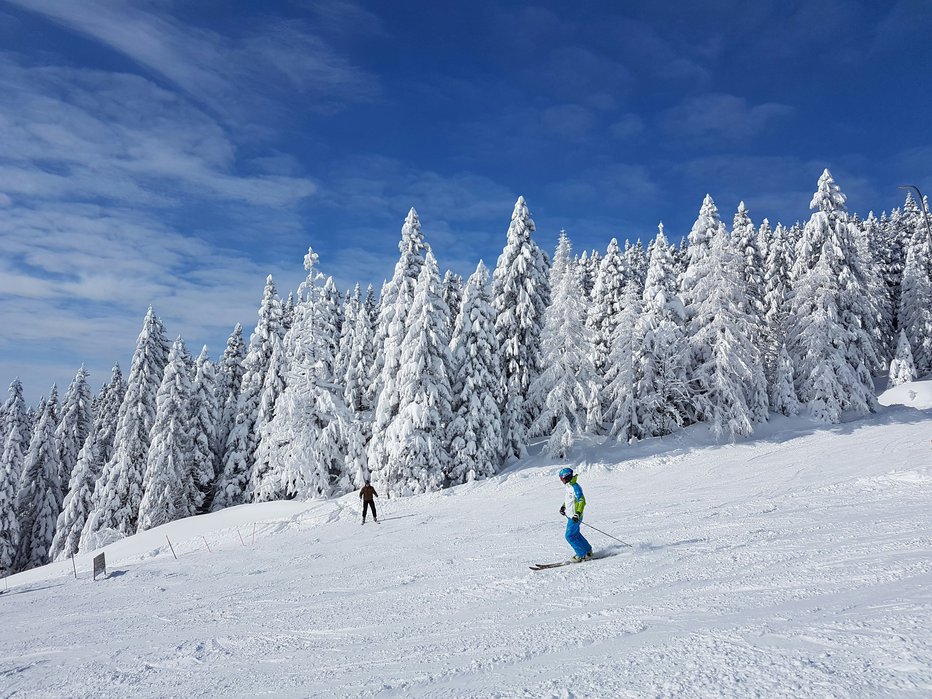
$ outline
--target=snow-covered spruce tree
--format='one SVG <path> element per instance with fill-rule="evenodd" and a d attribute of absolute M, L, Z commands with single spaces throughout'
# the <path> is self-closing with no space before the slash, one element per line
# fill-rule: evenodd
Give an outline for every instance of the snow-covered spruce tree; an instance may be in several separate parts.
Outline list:
<path fill-rule="evenodd" d="M 755 332 L 759 331 L 759 323 L 764 314 L 764 299 L 763 258 L 757 243 L 758 232 L 751 220 L 745 204 L 742 200 L 734 217 L 730 245 L 741 262 L 741 275 L 745 289 L 744 294 L 746 301 L 745 311 L 749 314 Z M 754 341 L 759 344 L 762 338 L 758 337 Z"/>
<path fill-rule="evenodd" d="M 273 461 L 274 443 L 279 437 L 273 424 L 276 404 L 279 398 L 285 390 L 288 361 L 285 355 L 284 343 L 273 336 L 272 354 L 263 384 L 255 426 L 260 438 L 246 500 L 251 501 L 255 499 L 258 492 L 263 490 L 263 482 L 276 470 Z M 268 492 L 267 487 L 264 492 Z"/>
<path fill-rule="evenodd" d="M 877 330 L 879 334 L 879 341 L 883 360 L 888 362 L 894 350 L 895 341 L 896 307 L 894 303 L 894 287 L 891 283 L 891 261 L 887 254 L 884 227 L 871 210 L 863 224 L 868 254 L 872 261 L 875 272 L 874 278 L 876 286 L 872 293 L 879 313 Z M 895 299 L 899 299 L 899 280 L 902 272 L 901 268 L 896 277 Z"/>
<path fill-rule="evenodd" d="M 606 363 L 612 340 L 622 309 L 622 297 L 629 278 L 624 258 L 618 244 L 614 237 L 609 244 L 595 276 L 586 321 L 587 325 L 593 333 L 594 353 L 593 357 L 596 369 L 601 376 L 605 377 L 607 368 Z"/>
<path fill-rule="evenodd" d="M 464 281 L 462 277 L 452 272 L 451 270 L 447 270 L 444 275 L 442 283 L 443 294 L 443 298 L 450 312 L 450 326 L 448 330 L 448 335 L 452 336 L 456 321 L 456 317 L 461 306 L 464 290 Z"/>
<path fill-rule="evenodd" d="M 52 422 L 57 430 L 61 415 L 60 408 L 61 408 L 58 395 L 57 383 L 51 385 L 49 397 L 45 404 L 45 408 L 49 411 Z M 40 419 L 42 411 L 40 409 L 37 414 L 38 416 L 36 426 L 38 426 L 38 419 Z"/>
<path fill-rule="evenodd" d="M 98 477 L 103 467 L 112 457 L 114 441 L 117 432 L 120 411 L 127 388 L 126 381 L 123 376 L 119 364 L 115 364 L 111 371 L 110 381 L 101 388 L 95 400 L 95 419 L 93 431 L 96 431 L 96 441 L 100 463 L 98 469 Z"/>
<path fill-rule="evenodd" d="M 344 471 L 350 482 L 351 486 L 356 489 L 361 488 L 370 477 L 368 466 L 367 446 L 371 435 L 371 424 L 366 418 L 358 417 L 348 426 L 346 437 L 346 450 Z"/>
<path fill-rule="evenodd" d="M 3 445 L 0 454 L 0 472 L 9 471 L 14 497 L 19 486 L 25 456 L 28 451 L 32 432 L 23 395 L 23 387 L 21 381 L 16 377 L 9 387 L 9 396 L 3 407 L 4 415 L 4 431 L 0 436 Z"/>
<path fill-rule="evenodd" d="M 17 434 L 12 440 L 8 437 L 5 441 L 0 464 L 0 578 L 13 573 L 19 538 L 19 523 L 16 514 L 16 494 L 18 487 L 18 481 L 14 480 L 11 465 L 17 461 L 22 462 L 23 456 L 20 450 Z"/>
<path fill-rule="evenodd" d="M 899 329 L 905 332 L 910 344 L 916 371 L 920 377 L 932 370 L 932 233 L 927 229 L 925 219 L 920 219 L 914 227 L 913 233 L 909 241 L 900 289 L 900 304 L 897 317 Z"/>
<path fill-rule="evenodd" d="M 661 224 L 651 252 L 642 299 L 642 312 L 637 322 L 635 333 L 636 343 L 635 358 L 637 383 L 636 398 L 641 437 L 659 436 L 671 433 L 684 424 L 687 393 L 684 377 L 686 348 L 682 328 L 684 313 L 681 299 L 677 296 L 677 276 L 667 241 Z"/>
<path fill-rule="evenodd" d="M 93 506 L 93 495 L 104 464 L 111 458 L 119 411 L 127 387 L 118 364 L 112 368 L 110 382 L 104 384 L 94 400 L 95 414 L 91 430 L 81 449 L 69 483 L 67 492 L 56 527 L 56 531 L 49 554 L 50 561 L 66 558 L 80 551 L 80 540 L 89 515 Z"/>
<path fill-rule="evenodd" d="M 372 408 L 369 386 L 369 372 L 375 360 L 375 352 L 374 343 L 375 335 L 368 309 L 363 304 L 355 318 L 355 327 L 349 337 L 352 341 L 347 358 L 345 373 L 338 377 L 343 386 L 344 401 L 351 410 L 367 422 L 370 420 L 367 414 Z M 366 435 L 366 446 L 371 435 L 371 427 L 367 427 L 360 433 Z M 371 285 L 369 291 L 370 296 L 372 292 Z"/>
<path fill-rule="evenodd" d="M 797 280 L 791 310 L 788 346 L 796 373 L 795 382 L 798 396 L 818 418 L 832 422 L 840 422 L 842 410 L 863 413 L 875 410 L 874 390 L 870 370 L 879 364 L 867 323 L 872 311 L 866 300 L 867 291 L 859 265 L 859 253 L 844 210 L 844 196 L 826 169 L 819 181 L 819 188 L 810 204 L 814 212 L 805 227 L 797 249 L 816 263 L 809 269 L 805 259 L 798 259 L 793 273 Z M 822 244 L 818 254 L 807 247 L 815 240 Z"/>
<path fill-rule="evenodd" d="M 900 330 L 895 356 L 890 365 L 888 384 L 888 388 L 892 388 L 901 384 L 913 381 L 917 378 L 917 373 L 910 345 L 904 330 Z"/>
<path fill-rule="evenodd" d="M 769 393 L 769 404 L 772 412 L 790 416 L 798 414 L 800 407 L 794 384 L 794 370 L 792 361 L 785 345 L 781 343 L 773 371 L 773 378 L 770 384 Z"/>
<path fill-rule="evenodd" d="M 340 383 L 344 382 L 348 369 L 357 327 L 358 316 L 363 313 L 361 291 L 359 284 L 356 284 L 352 294 L 348 294 L 343 307 L 343 323 L 341 327 L 339 341 L 337 345 L 337 351 L 334 361 L 334 375 Z"/>
<path fill-rule="evenodd" d="M 591 254 L 587 251 L 583 251 L 581 255 L 575 257 L 573 261 L 579 282 L 580 290 L 585 301 L 588 303 L 592 298 L 595 285 L 598 275 L 599 265 L 602 259 L 594 249 Z"/>
<path fill-rule="evenodd" d="M 690 392 L 698 419 L 707 423 L 715 439 L 733 438 L 753 433 L 753 424 L 766 421 L 768 411 L 767 386 L 760 360 L 759 339 L 753 307 L 745 293 L 745 258 L 734 250 L 724 230 L 719 230 L 711 240 L 707 256 L 698 260 L 693 268 L 697 285 L 693 287 L 696 301 L 688 311 L 690 353 L 695 363 L 688 377 Z"/>
<path fill-rule="evenodd" d="M 637 411 L 637 388 L 638 382 L 636 353 L 640 343 L 636 333 L 638 321 L 641 315 L 641 299 L 637 281 L 631 280 L 625 286 L 620 304 L 620 310 L 614 331 L 609 343 L 610 350 L 606 364 L 607 370 L 603 392 L 604 418 L 609 426 L 609 436 L 615 440 L 630 443 L 636 441 L 642 433 Z"/>
<path fill-rule="evenodd" d="M 31 435 L 38 423 L 42 411 L 40 408 L 44 406 L 29 406 L 26 411 L 27 421 L 26 419 L 27 435 L 27 451 L 28 449 L 28 442 L 31 441 Z"/>
<path fill-rule="evenodd" d="M 204 509 L 208 497 L 212 496 L 216 475 L 216 429 L 218 410 L 216 399 L 217 391 L 215 366 L 209 357 L 208 347 L 204 345 L 196 361 L 191 408 L 192 446 L 192 472 L 193 484 L 197 491 L 196 498 L 200 510 Z"/>
<path fill-rule="evenodd" d="M 797 394 L 802 402 L 808 404 L 810 413 L 817 419 L 833 423 L 840 423 L 842 411 L 849 410 L 862 413 L 872 410 L 874 401 L 872 381 L 864 363 L 851 364 L 846 352 L 849 333 L 841 319 L 845 315 L 841 308 L 843 283 L 839 278 L 840 264 L 835 246 L 827 240 L 815 267 L 807 273 L 798 289 L 794 302 L 793 326 L 789 336 L 792 341 L 791 356 L 794 365 Z"/>
<path fill-rule="evenodd" d="M 687 237 L 688 245 L 686 249 L 686 266 L 679 280 L 679 290 L 680 296 L 688 315 L 690 307 L 694 307 L 697 299 L 695 288 L 699 281 L 699 276 L 706 273 L 707 266 L 700 264 L 708 257 L 712 239 L 719 233 L 725 230 L 717 208 L 711 196 L 707 194 L 702 202 L 697 219 Z"/>
<path fill-rule="evenodd" d="M 19 522 L 16 512 L 16 497 L 20 482 L 25 458 L 28 448 L 28 442 L 23 439 L 28 430 L 25 402 L 23 398 L 23 387 L 18 377 L 10 385 L 8 398 L 3 407 L 4 414 L 5 433 L 0 435 L 2 442 L 0 446 L 0 575 L 4 576 L 13 572 L 19 539 Z"/>
<path fill-rule="evenodd" d="M 704 199 L 697 218 L 687 238 L 688 244 L 685 253 L 685 265 L 679 275 L 679 295 L 684 307 L 686 324 L 684 329 L 687 342 L 686 369 L 687 375 L 692 376 L 698 365 L 706 358 L 693 354 L 698 346 L 692 339 L 692 335 L 698 330 L 698 326 L 689 322 L 695 314 L 702 297 L 696 290 L 703 278 L 710 270 L 707 260 L 709 256 L 712 239 L 725 229 L 716 206 L 711 196 L 707 194 Z M 697 401 L 693 393 L 697 387 L 690 381 L 689 386 L 691 395 L 686 407 L 685 417 L 688 423 L 699 419 Z M 671 253 L 670 257 L 671 263 L 675 258 Z"/>
<path fill-rule="evenodd" d="M 639 293 L 643 293 L 647 273 L 648 261 L 648 256 L 640 239 L 638 239 L 635 245 L 631 245 L 626 240 L 624 253 L 625 261 L 625 266 L 628 272 L 629 278 L 635 281 L 638 285 Z"/>
<path fill-rule="evenodd" d="M 331 346 L 330 354 L 333 358 L 331 362 L 331 371 L 339 348 L 339 340 L 343 323 L 343 298 L 332 277 L 328 276 L 321 291 L 322 303 L 322 312 L 326 313 L 331 320 L 334 331 L 324 339 Z"/>
<path fill-rule="evenodd" d="M 529 405 L 527 399 L 528 389 L 541 371 L 541 336 L 544 320 L 544 311 L 551 301 L 546 257 L 530 237 L 535 228 L 523 196 L 519 197 L 514 208 L 505 246 L 499 258 L 493 274 L 492 295 L 496 318 L 496 335 L 501 352 L 502 386 L 501 398 L 502 402 L 503 458 L 522 455 L 525 450 L 528 429 L 536 414 L 538 406 Z"/>
<path fill-rule="evenodd" d="M 85 525 L 80 547 L 83 551 L 94 548 L 95 535 L 104 530 L 111 530 L 126 537 L 136 532 L 140 504 L 143 494 L 143 480 L 150 443 L 150 433 L 156 417 L 156 398 L 168 358 L 168 345 L 163 326 L 150 307 L 145 317 L 142 330 L 138 337 L 124 396 L 119 412 L 111 458 L 106 462 L 94 491 L 94 505 Z"/>
<path fill-rule="evenodd" d="M 368 462 L 373 479 L 378 483 L 387 483 L 383 472 L 388 466 L 388 455 L 385 442 L 387 431 L 399 411 L 398 374 L 402 363 L 401 346 L 405 336 L 407 316 L 413 301 L 415 287 L 424 263 L 425 245 L 417 213 L 412 207 L 401 230 L 401 240 L 399 244 L 400 257 L 395 267 L 392 279 L 383 287 L 375 343 L 376 355 L 370 376 L 370 394 L 374 408 L 372 434 L 368 449 Z"/>
<path fill-rule="evenodd" d="M 848 239 L 851 244 L 850 269 L 863 291 L 858 313 L 864 314 L 861 321 L 872 343 L 872 353 L 875 364 L 867 368 L 873 373 L 887 371 L 892 354 L 891 339 L 884 330 L 885 319 L 884 314 L 886 291 L 879 262 L 873 258 L 867 230 L 856 213 L 849 218 L 847 226 Z"/>
<path fill-rule="evenodd" d="M 449 484 L 451 472 L 447 427 L 452 419 L 450 382 L 447 371 L 450 364 L 448 326 L 449 312 L 443 299 L 441 281 L 436 261 L 429 248 L 415 290 L 401 352 L 403 358 L 398 377 L 399 410 L 386 432 L 385 446 L 388 457 L 387 467 L 381 474 L 380 482 L 391 496 L 403 496 L 438 490 Z"/>
<path fill-rule="evenodd" d="M 259 319 L 250 340 L 249 350 L 243 362 L 244 371 L 238 395 L 234 421 L 227 439 L 223 471 L 218 477 L 210 510 L 215 511 L 245 502 L 259 438 L 255 428 L 264 380 L 268 370 L 274 344 L 273 336 L 281 340 L 284 333 L 282 322 L 282 306 L 277 294 L 274 282 L 270 274 L 266 282 L 258 314 Z"/>
<path fill-rule="evenodd" d="M 16 559 L 14 565 L 17 570 L 24 570 L 48 563 L 48 553 L 52 540 L 62 500 L 61 470 L 58 447 L 55 435 L 55 403 L 50 399 L 41 414 L 30 443 L 29 450 L 25 457 L 23 471 L 16 499 L 16 516 L 18 520 L 20 534 Z"/>
<path fill-rule="evenodd" d="M 762 346 L 765 369 L 769 385 L 774 383 L 781 346 L 785 344 L 789 312 L 790 282 L 790 247 L 786 230 L 783 225 L 778 223 L 770 236 L 767 256 L 764 263 L 763 318 L 765 338 Z"/>
<path fill-rule="evenodd" d="M 335 382 L 333 374 L 335 347 L 338 332 L 332 304 L 326 289 L 332 284 L 318 270 L 318 256 L 310 248 L 305 258 L 306 279 L 299 288 L 294 321 L 284 340 L 284 354 L 288 363 L 283 391 L 275 403 L 274 417 L 268 425 L 269 470 L 259 481 L 255 494 L 256 501 L 290 498 L 309 499 L 340 494 L 350 487 L 343 473 L 343 456 L 346 452 L 345 437 L 353 418 L 343 403 L 341 387 Z"/>
<path fill-rule="evenodd" d="M 289 292 L 287 299 L 282 303 L 282 327 L 285 332 L 290 328 L 293 321 L 295 304 L 293 292 Z"/>
<path fill-rule="evenodd" d="M 60 421 L 56 429 L 56 439 L 59 450 L 59 460 L 62 470 L 60 474 L 60 482 L 67 488 L 80 451 L 93 425 L 92 400 L 87 380 L 88 374 L 83 365 L 76 374 L 65 395 L 61 411 Z"/>
<path fill-rule="evenodd" d="M 907 253 L 913 230 L 909 229 L 907 223 L 913 219 L 910 215 L 904 217 L 901 209 L 894 209 L 889 218 L 883 213 L 878 223 L 878 227 L 871 242 L 875 258 L 878 262 L 881 276 L 887 288 L 891 315 L 891 345 L 895 343 L 899 329 L 897 316 L 900 305 L 900 291 Z M 907 204 L 911 203 L 911 196 L 907 194 Z"/>
<path fill-rule="evenodd" d="M 762 260 L 766 260 L 769 254 L 769 249 L 772 238 L 773 232 L 768 219 L 765 218 L 762 222 L 757 232 L 756 243 L 758 251 Z"/>
<path fill-rule="evenodd" d="M 815 212 L 796 238 L 790 233 L 790 240 L 795 242 L 794 262 L 790 279 L 795 283 L 803 279 L 807 272 L 816 266 L 827 238 L 835 232 L 839 221 L 847 221 L 846 206 L 846 198 L 826 167 L 820 177 L 810 207 Z"/>
<path fill-rule="evenodd" d="M 97 429 L 96 424 L 92 429 L 79 453 L 76 464 L 72 472 L 67 493 L 64 499 L 62 509 L 58 517 L 53 540 L 48 554 L 49 560 L 58 560 L 67 558 L 78 552 L 81 534 L 92 505 L 93 491 L 102 466 L 97 443 Z"/>
<path fill-rule="evenodd" d="M 481 260 L 475 272 L 470 276 L 464 291 L 451 342 L 452 368 L 452 420 L 449 426 L 451 465 L 450 483 L 456 484 L 493 476 L 499 466 L 502 450 L 501 423 L 499 396 L 501 388 L 501 371 L 499 361 L 499 349 L 495 333 L 495 312 L 492 306 L 488 270 Z"/>
<path fill-rule="evenodd" d="M 363 303 L 363 307 L 368 315 L 372 332 L 374 337 L 379 322 L 380 308 L 379 300 L 376 296 L 372 285 L 368 284 L 367 291 Z"/>
<path fill-rule="evenodd" d="M 215 472 L 219 475 L 223 468 L 223 460 L 230 431 L 235 421 L 237 403 L 242 381 L 242 377 L 245 370 L 243 364 L 246 352 L 241 325 L 237 323 L 226 343 L 226 347 L 218 365 L 216 375 L 216 403 L 218 412 L 216 433 Z M 208 499 L 212 501 L 212 494 Z"/>
<path fill-rule="evenodd" d="M 551 456 L 562 458 L 587 426 L 587 411 L 599 403 L 594 397 L 600 395 L 601 381 L 594 366 L 592 333 L 585 325 L 585 302 L 581 294 L 577 272 L 570 259 L 571 245 L 566 234 L 562 230 L 551 270 L 552 304 L 545 310 L 545 322 L 541 337 L 543 370 L 532 383 L 528 399 L 544 407 L 530 427 L 530 436 L 549 435 L 548 452 Z"/>
<path fill-rule="evenodd" d="M 192 459 L 192 443 L 191 404 L 194 391 L 185 356 L 187 352 L 182 338 L 178 337 L 172 346 L 157 397 L 157 414 L 151 433 L 151 444 L 147 459 L 144 483 L 144 494 L 139 508 L 138 531 L 144 531 L 195 513 L 200 503 L 191 501 Z"/>

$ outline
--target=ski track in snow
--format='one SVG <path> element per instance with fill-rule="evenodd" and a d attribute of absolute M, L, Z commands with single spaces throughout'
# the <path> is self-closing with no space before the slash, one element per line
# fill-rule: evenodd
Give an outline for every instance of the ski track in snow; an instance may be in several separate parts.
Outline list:
<path fill-rule="evenodd" d="M 587 498 L 587 521 L 633 544 L 628 550 L 588 528 L 584 532 L 599 551 L 611 548 L 613 556 L 536 573 L 527 566 L 570 556 L 558 510 L 563 495 L 555 463 L 533 455 L 494 479 L 416 498 L 379 502 L 382 524 L 359 527 L 360 509 L 356 495 L 319 503 L 266 503 L 177 522 L 107 547 L 109 578 L 91 582 L 89 556 L 78 557 L 82 577 L 75 581 L 68 561 L 14 576 L 0 602 L 6 631 L 0 639 L 0 697 L 178 696 L 373 697 L 929 697 L 932 685 L 932 412 L 893 407 L 874 417 L 823 430 L 802 419 L 773 421 L 758 440 L 715 446 L 697 430 L 629 447 L 580 446 L 576 459 Z M 180 558 L 175 562 L 163 541 L 168 532 Z"/>

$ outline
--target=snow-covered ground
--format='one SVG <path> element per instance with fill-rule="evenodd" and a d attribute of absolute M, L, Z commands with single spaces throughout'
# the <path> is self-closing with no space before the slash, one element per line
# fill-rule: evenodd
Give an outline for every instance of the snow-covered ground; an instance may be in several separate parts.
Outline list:
<path fill-rule="evenodd" d="M 490 480 L 420 497 L 382 502 L 382 523 L 361 525 L 358 499 L 252 505 L 178 522 L 108 546 L 109 578 L 91 582 L 89 556 L 78 556 L 79 579 L 73 579 L 70 561 L 13 576 L 0 600 L 4 631 L 0 636 L 0 696 L 551 697 L 853 697 L 932 696 L 932 382 L 917 382 L 882 400 L 895 405 L 868 419 L 827 428 L 799 419 L 775 419 L 750 440 L 731 445 L 715 445 L 701 428 L 631 447 L 581 446 L 574 455 L 588 502 L 586 521 L 634 545 L 629 549 L 585 528 L 595 548 L 613 555 L 592 562 L 535 573 L 528 564 L 568 558 L 559 509 L 563 494 L 555 463 L 532 456 Z"/>

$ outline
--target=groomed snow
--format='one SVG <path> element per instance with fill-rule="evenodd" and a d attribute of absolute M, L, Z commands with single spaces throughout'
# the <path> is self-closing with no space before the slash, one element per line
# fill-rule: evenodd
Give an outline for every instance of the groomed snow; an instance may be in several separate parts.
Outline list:
<path fill-rule="evenodd" d="M 564 493 L 554 474 L 563 465 L 532 455 L 495 478 L 424 496 L 381 502 L 383 523 L 359 526 L 360 506 L 354 495 L 327 502 L 254 504 L 173 523 L 107 546 L 109 578 L 90 581 L 90 556 L 79 556 L 77 581 L 67 561 L 13 576 L 0 600 L 5 632 L 0 637 L 0 696 L 551 697 L 928 697 L 932 689 L 932 411 L 896 406 L 868 419 L 826 428 L 803 419 L 773 419 L 752 441 L 715 445 L 702 427 L 630 447 L 580 446 L 573 453 L 588 502 L 586 521 L 633 544 L 629 550 L 584 527 L 596 549 L 616 554 L 602 560 L 535 573 L 527 565 L 569 557 L 558 509 Z M 918 382 L 913 387 L 932 406 L 931 382 Z"/>

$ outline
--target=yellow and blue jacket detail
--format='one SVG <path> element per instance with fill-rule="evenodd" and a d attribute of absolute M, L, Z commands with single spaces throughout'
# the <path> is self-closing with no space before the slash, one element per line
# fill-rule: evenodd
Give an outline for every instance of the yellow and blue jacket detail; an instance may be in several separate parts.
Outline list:
<path fill-rule="evenodd" d="M 566 485 L 566 492 L 564 504 L 566 512 L 568 517 L 576 516 L 582 519 L 586 501 L 581 487 L 577 482 L 577 478 L 575 475 Z"/>

